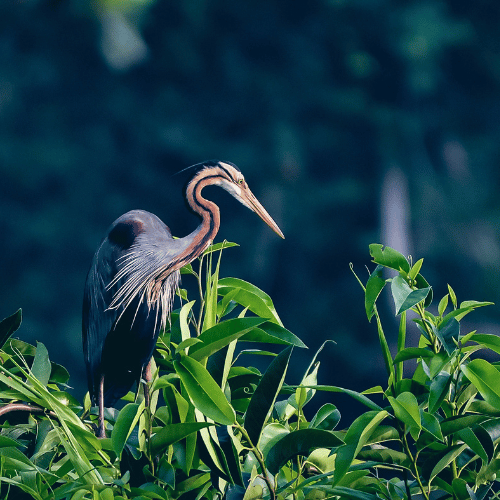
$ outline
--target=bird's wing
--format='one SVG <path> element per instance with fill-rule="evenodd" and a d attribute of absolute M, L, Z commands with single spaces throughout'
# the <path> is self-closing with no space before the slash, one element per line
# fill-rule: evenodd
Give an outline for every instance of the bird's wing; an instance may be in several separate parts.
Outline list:
<path fill-rule="evenodd" d="M 118 324 L 124 340 L 130 335 L 137 334 L 132 328 L 135 314 L 131 317 L 127 336 L 123 329 L 128 320 L 124 317 L 120 320 L 126 309 L 129 316 L 128 306 L 132 306 L 139 315 L 138 322 L 141 322 L 140 316 L 147 318 L 151 314 L 164 316 L 169 314 L 171 303 L 178 281 L 178 273 L 164 283 L 170 294 L 162 293 L 163 300 L 150 311 L 148 306 L 142 311 L 144 305 L 140 296 L 149 277 L 156 268 L 173 258 L 176 252 L 180 252 L 178 240 L 173 240 L 169 228 L 154 215 L 144 211 L 135 210 L 124 214 L 112 224 L 94 256 L 87 278 L 84 292 L 83 311 L 83 346 L 90 394 L 93 399 L 97 396 L 101 373 L 101 360 L 107 337 Z M 159 325 L 154 322 L 153 329 L 157 332 Z M 144 321 L 144 328 L 150 328 L 149 323 Z M 124 300 L 121 295 L 124 289 Z"/>
<path fill-rule="evenodd" d="M 84 291 L 83 308 L 83 348 L 90 394 L 93 400 L 96 396 L 99 382 L 101 357 L 103 347 L 107 334 L 112 328 L 118 317 L 119 313 L 116 309 L 108 309 L 109 304 L 112 300 L 112 292 L 107 289 L 107 285 L 113 278 L 116 273 L 116 258 L 118 250 L 106 237 L 101 243 L 93 259 L 87 278 Z"/>

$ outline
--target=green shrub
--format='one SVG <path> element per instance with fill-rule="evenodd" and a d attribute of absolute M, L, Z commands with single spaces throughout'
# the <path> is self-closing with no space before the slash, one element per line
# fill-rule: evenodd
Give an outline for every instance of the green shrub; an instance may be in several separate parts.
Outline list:
<path fill-rule="evenodd" d="M 181 271 L 196 278 L 201 292 L 197 302 L 188 300 L 186 289 L 179 292 L 183 306 L 172 314 L 170 328 L 160 336 L 155 354 L 150 406 L 146 408 L 144 395 L 128 393 L 120 410 L 106 410 L 108 438 L 98 440 L 92 432 L 96 416 L 87 396 L 82 405 L 67 392 L 68 370 L 50 361 L 46 348 L 40 342 L 36 347 L 10 337 L 21 325 L 21 311 L 0 322 L 0 417 L 0 498 L 96 500 L 127 499 L 214 499 L 225 495 L 229 500 L 268 498 L 318 499 L 335 498 L 371 499 L 434 498 L 473 499 L 484 499 L 493 492 L 500 463 L 497 450 L 500 439 L 500 367 L 478 356 L 485 350 L 500 353 L 499 336 L 460 331 L 460 322 L 469 312 L 491 303 L 470 301 L 458 303 L 452 287 L 438 303 L 436 315 L 429 311 L 434 292 L 420 273 L 423 260 L 413 263 L 391 248 L 370 244 L 370 253 L 376 266 L 365 283 L 357 278 L 364 291 L 366 316 L 375 321 L 388 378 L 386 387 L 368 388 L 364 393 L 317 383 L 317 351 L 298 386 L 287 386 L 284 381 L 293 349 L 306 347 L 300 339 L 284 328 L 269 296 L 251 284 L 235 278 L 218 278 L 222 249 L 234 245 L 225 243 L 212 246 L 199 261 L 196 272 L 190 264 Z M 348 394 L 367 408 L 347 429 L 339 430 L 340 412 L 332 403 L 325 404 L 309 419 L 303 409 L 318 391 Z M 376 303 L 384 286 L 390 286 L 400 324 L 395 357 L 389 350 Z M 409 314 L 421 335 L 418 347 L 406 347 L 406 331 Z M 271 359 L 264 373 L 244 362 L 254 356 L 266 356 Z M 416 359 L 416 369 L 410 374 L 403 370 L 404 362 Z M 267 344 L 284 348 L 277 354 L 262 348 Z"/>

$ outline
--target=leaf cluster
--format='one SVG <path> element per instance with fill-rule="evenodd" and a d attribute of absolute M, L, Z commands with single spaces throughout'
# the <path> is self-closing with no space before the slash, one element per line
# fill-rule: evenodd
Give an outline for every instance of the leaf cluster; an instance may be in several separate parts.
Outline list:
<path fill-rule="evenodd" d="M 159 336 L 153 362 L 153 379 L 149 386 L 149 399 L 141 391 L 124 396 L 122 409 L 105 409 L 107 438 L 99 440 L 94 435 L 97 414 L 87 395 L 82 405 L 68 393 L 69 374 L 65 368 L 50 361 L 45 345 L 32 346 L 11 337 L 21 324 L 21 311 L 0 322 L 0 498 L 71 499 L 77 500 L 146 499 L 175 500 L 179 498 L 249 500 L 264 498 L 306 500 L 337 498 L 396 500 L 416 498 L 485 499 L 494 492 L 500 460 L 500 366 L 479 357 L 486 350 L 500 355 L 500 339 L 493 335 L 461 331 L 461 321 L 468 313 L 491 303 L 470 301 L 459 303 L 451 286 L 433 310 L 433 290 L 421 273 L 423 259 L 414 263 L 393 249 L 376 244 L 369 245 L 375 268 L 363 286 L 367 319 L 374 319 L 387 372 L 387 386 L 369 388 L 362 393 L 332 385 L 318 385 L 319 356 L 326 343 L 317 351 L 296 387 L 284 382 L 294 348 L 306 348 L 303 342 L 283 326 L 270 297 L 254 285 L 235 278 L 219 278 L 221 250 L 234 245 L 226 242 L 210 247 L 195 266 L 186 266 L 182 272 L 196 279 L 200 296 L 191 301 L 185 289 L 178 291 L 182 306 L 172 313 L 169 327 Z M 341 412 L 331 401 L 308 417 L 305 408 L 318 391 L 347 394 L 367 408 L 346 428 L 340 428 Z M 397 353 L 391 353 L 376 304 L 384 287 L 389 286 L 399 321 Z M 406 329 L 412 323 L 421 335 L 418 346 L 406 347 Z M 271 359 L 264 373 L 245 362 L 258 355 Z M 408 370 L 407 360 L 416 360 L 416 369 Z"/>

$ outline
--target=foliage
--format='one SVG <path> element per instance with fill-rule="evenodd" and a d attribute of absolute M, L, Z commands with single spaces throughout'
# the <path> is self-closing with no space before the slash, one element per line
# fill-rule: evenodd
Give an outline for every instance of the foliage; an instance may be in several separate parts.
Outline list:
<path fill-rule="evenodd" d="M 20 310 L 0 323 L 0 397 L 2 401 L 0 443 L 0 494 L 2 498 L 69 499 L 80 500 L 205 498 L 211 500 L 225 495 L 229 500 L 267 498 L 321 499 L 326 498 L 373 499 L 430 498 L 435 490 L 452 499 L 483 499 L 493 490 L 500 465 L 500 382 L 499 365 L 477 356 L 483 351 L 500 353 L 499 337 L 460 330 L 463 317 L 489 302 L 466 301 L 459 304 L 451 285 L 437 306 L 437 313 L 429 312 L 434 292 L 420 272 L 424 260 L 413 262 L 391 248 L 373 244 L 369 249 L 376 266 L 363 286 L 367 319 L 375 319 L 388 377 L 387 386 L 367 389 L 364 393 L 317 383 L 319 349 L 296 387 L 284 383 L 294 347 L 305 348 L 302 341 L 284 328 L 269 296 L 251 284 L 235 278 L 218 279 L 222 249 L 232 245 L 224 242 L 207 250 L 195 269 L 190 264 L 181 271 L 197 279 L 200 295 L 198 302 L 188 300 L 186 289 L 178 290 L 183 306 L 172 314 L 170 328 L 159 337 L 155 354 L 150 406 L 146 406 L 144 395 L 128 393 L 120 410 L 106 410 L 107 438 L 99 440 L 93 434 L 97 414 L 86 397 L 83 406 L 68 393 L 68 370 L 50 361 L 45 345 L 38 343 L 36 347 L 11 337 L 22 323 Z M 339 430 L 340 412 L 332 402 L 324 405 L 309 419 L 303 410 L 317 392 L 346 393 L 367 407 L 346 429 Z M 390 352 L 376 303 L 385 287 L 389 286 L 400 321 L 397 354 Z M 406 347 L 406 330 L 409 315 L 421 335 L 418 347 Z M 242 365 L 241 360 L 258 355 L 272 359 L 263 374 L 255 367 Z M 417 360 L 412 374 L 403 368 L 407 360 Z M 278 354 L 262 348 L 266 346 L 282 348 Z M 247 342 L 257 343 L 257 348 L 246 349 Z"/>

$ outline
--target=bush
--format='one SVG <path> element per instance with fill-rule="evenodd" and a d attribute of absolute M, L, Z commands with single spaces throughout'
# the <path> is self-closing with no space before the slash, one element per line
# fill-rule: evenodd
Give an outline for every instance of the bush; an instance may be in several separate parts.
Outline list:
<path fill-rule="evenodd" d="M 69 499 L 76 500 L 215 498 L 225 496 L 230 499 L 285 498 L 316 500 L 326 498 L 381 499 L 437 498 L 483 499 L 492 494 L 500 464 L 497 447 L 500 439 L 500 367 L 478 356 L 485 351 L 500 353 L 499 336 L 460 331 L 460 321 L 471 311 L 491 303 L 468 301 L 459 304 L 451 286 L 437 305 L 437 315 L 429 312 L 434 292 L 421 273 L 422 259 L 414 263 L 393 249 L 373 243 L 369 250 L 376 266 L 365 284 L 355 275 L 364 291 L 367 320 L 375 320 L 388 378 L 386 388 L 374 387 L 362 392 L 317 383 L 318 350 L 297 387 L 283 383 L 294 347 L 306 347 L 301 340 L 284 328 L 269 296 L 248 282 L 233 278 L 218 279 L 222 249 L 234 245 L 225 242 L 208 248 L 195 269 L 190 265 L 181 270 L 198 280 L 200 296 L 197 303 L 188 300 L 186 290 L 178 290 L 183 306 L 172 314 L 170 328 L 159 337 L 155 354 L 150 406 L 146 407 L 143 393 L 126 395 L 123 408 L 106 410 L 108 438 L 98 440 L 93 432 L 96 415 L 87 395 L 82 405 L 67 392 L 69 375 L 65 368 L 50 361 L 46 348 L 39 342 L 36 347 L 10 337 L 21 325 L 21 311 L 0 322 L 0 396 L 1 400 L 0 465 L 1 498 Z M 340 412 L 331 402 L 324 405 L 309 419 L 303 409 L 318 391 L 348 394 L 367 408 L 347 429 L 339 430 Z M 376 305 L 382 289 L 389 284 L 400 321 L 396 356 L 391 355 Z M 419 347 L 406 347 L 406 330 L 410 313 L 420 333 Z M 241 361 L 257 355 L 272 358 L 264 374 Z M 405 376 L 403 365 L 409 359 L 418 360 L 412 376 Z M 264 349 L 265 345 L 284 346 L 279 355 Z M 255 343 L 250 350 L 242 343 Z"/>

